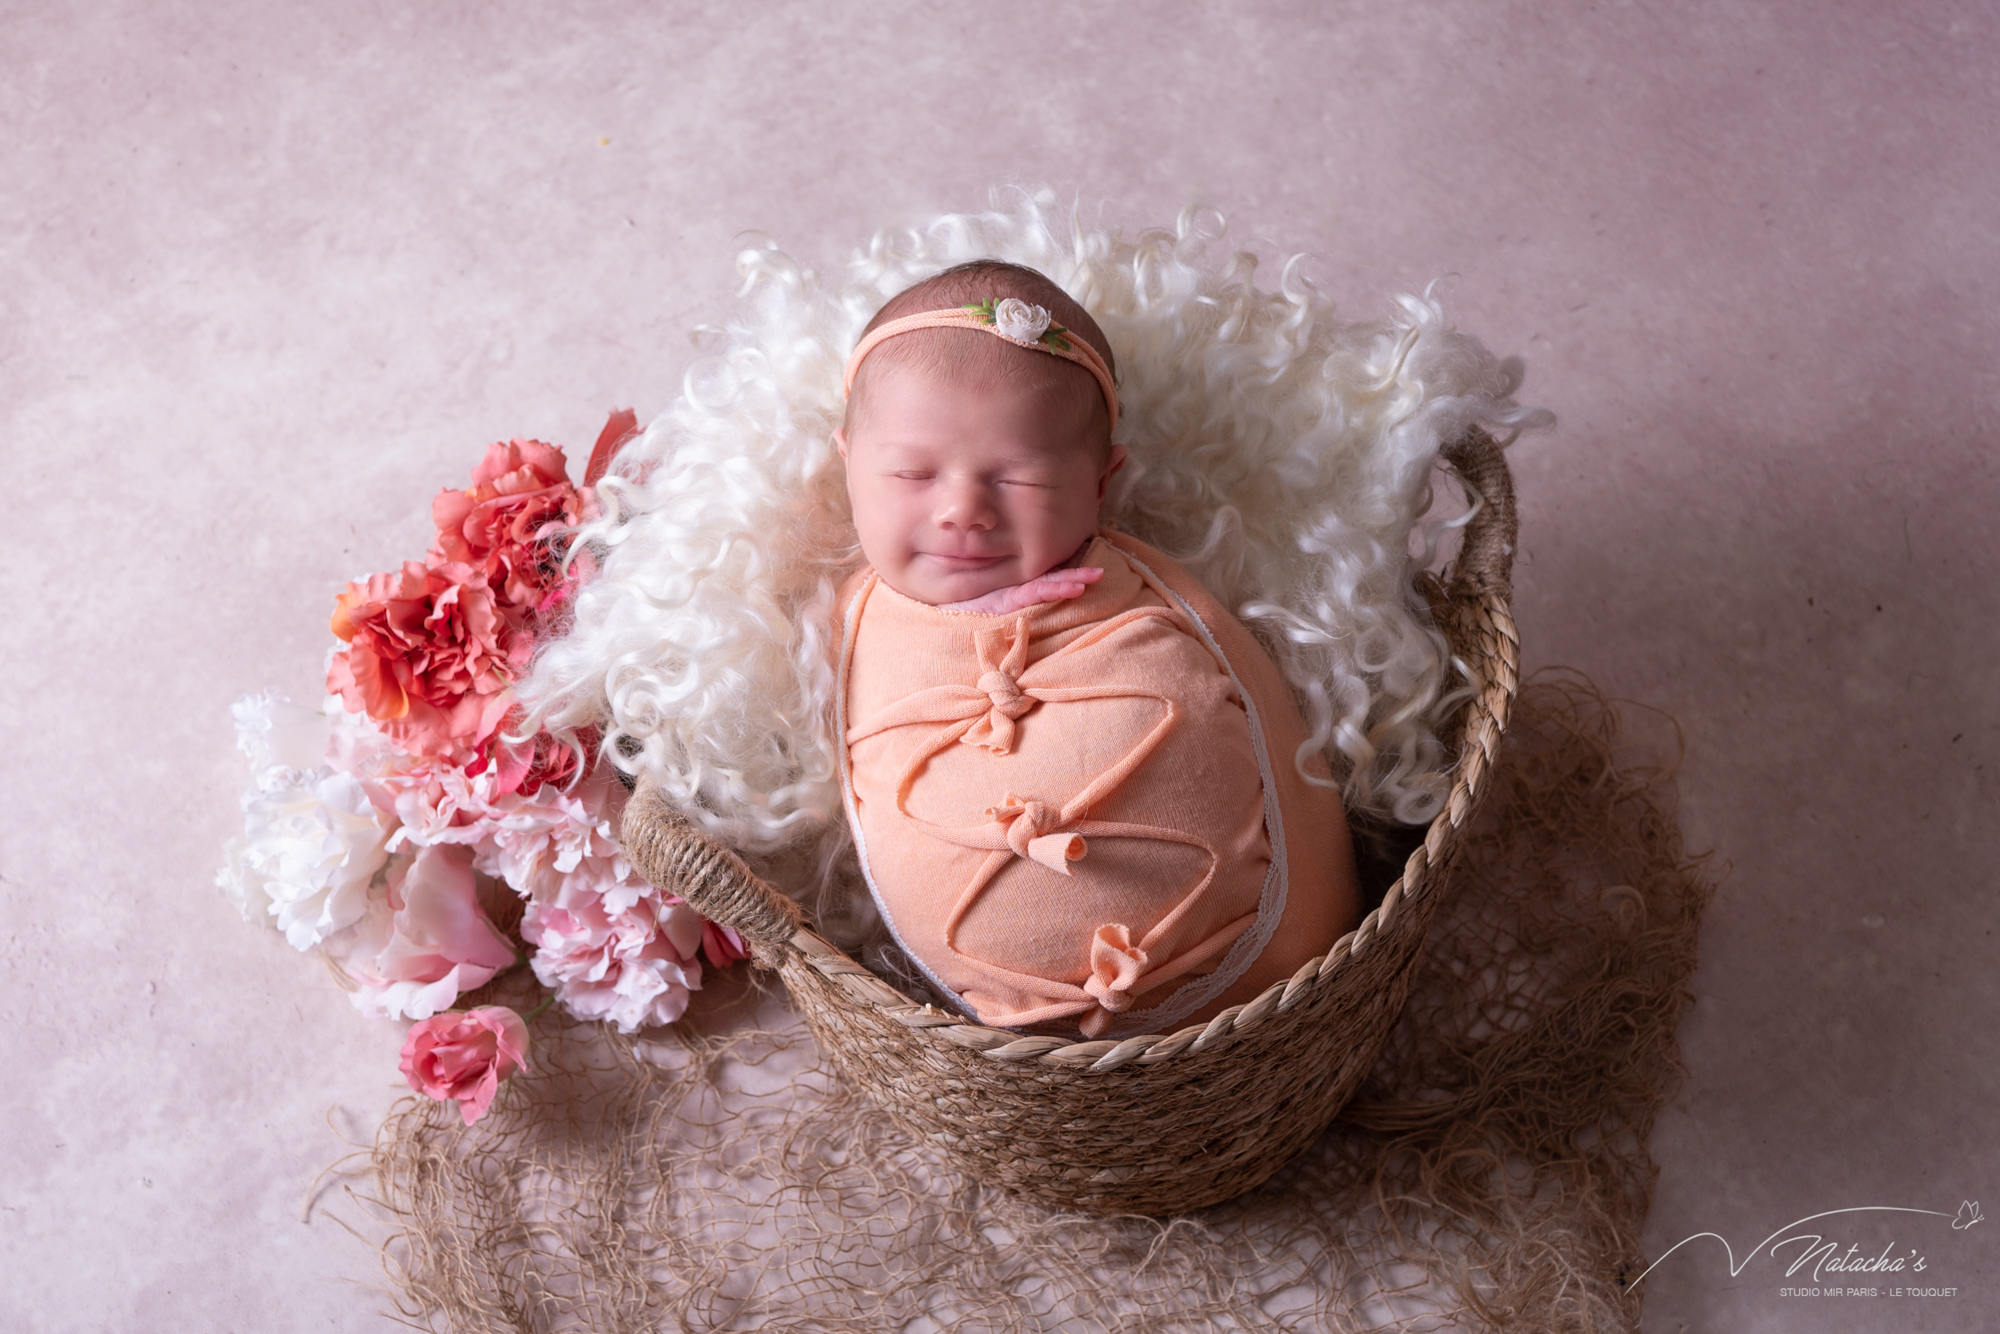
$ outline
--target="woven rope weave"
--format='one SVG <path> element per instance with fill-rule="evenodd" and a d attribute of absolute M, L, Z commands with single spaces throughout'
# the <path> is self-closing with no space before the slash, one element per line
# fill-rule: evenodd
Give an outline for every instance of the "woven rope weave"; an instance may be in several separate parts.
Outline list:
<path fill-rule="evenodd" d="M 1378 906 L 1328 952 L 1247 1003 L 1172 1034 L 1091 1041 L 1008 1033 L 914 1002 L 804 926 L 793 901 L 754 877 L 735 854 L 707 839 L 642 779 L 624 815 L 622 842 L 628 857 L 649 880 L 741 934 L 766 966 L 776 967 L 822 1048 L 908 1132 L 936 1145 L 971 1175 L 1054 1207 L 1097 1213 L 1179 1214 L 1230 1198 L 1262 1183 L 1325 1128 L 1366 1077 L 1403 1006 L 1442 882 L 1480 798 L 1518 687 L 1518 639 L 1509 609 L 1516 522 L 1511 480 L 1497 443 L 1477 430 L 1443 451 L 1454 469 L 1483 502 L 1444 585 L 1430 585 L 1434 615 L 1475 692 L 1443 738 L 1457 756 L 1449 797 Z"/>

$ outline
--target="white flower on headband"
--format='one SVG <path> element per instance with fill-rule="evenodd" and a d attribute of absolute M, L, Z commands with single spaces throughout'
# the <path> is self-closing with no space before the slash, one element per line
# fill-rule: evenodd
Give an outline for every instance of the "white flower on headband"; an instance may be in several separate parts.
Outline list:
<path fill-rule="evenodd" d="M 992 317 L 994 329 L 1003 336 L 1020 343 L 1031 344 L 1038 342 L 1050 327 L 1051 317 L 1049 310 L 1010 296 L 1000 300 L 993 306 Z"/>

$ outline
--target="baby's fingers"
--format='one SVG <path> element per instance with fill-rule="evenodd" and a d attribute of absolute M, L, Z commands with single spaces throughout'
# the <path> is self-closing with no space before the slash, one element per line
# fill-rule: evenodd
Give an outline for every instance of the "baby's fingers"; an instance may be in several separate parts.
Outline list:
<path fill-rule="evenodd" d="M 969 612 L 991 615 L 1008 615 L 1040 603 L 1071 599 L 1082 595 L 1090 584 L 1101 578 L 1103 571 L 1096 566 L 1053 571 L 1023 583 L 990 592 L 978 598 L 942 605 L 945 610 Z"/>
<path fill-rule="evenodd" d="M 1012 609 L 1024 608 L 1039 602 L 1071 599 L 1082 595 L 1103 573 L 1098 567 L 1053 571 L 1017 587 L 1010 599 L 1015 605 Z"/>
<path fill-rule="evenodd" d="M 1051 571 L 1022 586 L 1022 592 L 1033 592 L 1043 600 L 1079 597 L 1090 584 L 1101 578 L 1103 571 L 1095 566 Z"/>

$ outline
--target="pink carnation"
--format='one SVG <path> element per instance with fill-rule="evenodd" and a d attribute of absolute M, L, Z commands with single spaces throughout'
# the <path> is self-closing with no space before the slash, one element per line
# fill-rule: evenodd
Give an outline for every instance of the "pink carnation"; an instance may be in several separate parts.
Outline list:
<path fill-rule="evenodd" d="M 472 1125 L 486 1113 L 501 1082 L 527 1067 L 529 1037 L 525 1022 L 511 1008 L 479 1007 L 467 1013 L 447 1013 L 419 1021 L 412 1027 L 402 1049 L 400 1067 L 413 1090 L 440 1101 L 457 1101 L 465 1125 Z"/>
<path fill-rule="evenodd" d="M 480 844 L 476 868 L 505 882 L 524 898 L 565 907 L 586 898 L 602 898 L 611 914 L 620 913 L 652 889 L 635 874 L 616 842 L 615 834 L 626 791 L 609 772 L 601 768 L 567 792 L 547 785 L 532 794 L 521 792 L 495 803 L 501 814 L 489 839 Z"/>
<path fill-rule="evenodd" d="M 419 845 L 456 844 L 476 846 L 492 836 L 503 813 L 494 802 L 499 795 L 493 782 L 468 775 L 463 766 L 415 757 L 393 766 L 385 766 L 362 781 L 378 808 L 393 812 L 409 841 Z"/>
<path fill-rule="evenodd" d="M 564 451 L 540 441 L 518 439 L 490 445 L 484 459 L 473 471 L 471 488 L 442 491 L 433 501 L 433 515 L 438 531 L 434 559 L 467 564 L 481 570 L 496 593 L 511 605 L 535 609 L 561 582 L 561 569 L 544 541 L 552 529 L 575 525 L 595 515 L 594 499 L 568 484 Z"/>
<path fill-rule="evenodd" d="M 497 793 L 518 793 L 531 797 L 545 784 L 565 789 L 592 770 L 592 755 L 599 736 L 594 728 L 580 728 L 575 746 L 562 743 L 548 732 L 538 732 L 520 743 L 508 740 L 505 725 L 478 759 L 466 768 L 468 774 L 475 776 L 493 768 Z"/>
<path fill-rule="evenodd" d="M 533 639 L 525 630 L 521 613 L 496 601 L 483 573 L 456 561 L 431 566 L 407 561 L 400 572 L 374 575 L 340 593 L 330 625 L 334 634 L 350 646 L 331 660 L 327 687 L 342 696 L 349 711 L 366 711 L 394 741 L 414 755 L 467 759 L 499 727 L 513 704 L 507 687 L 533 654 Z"/>
<path fill-rule="evenodd" d="M 649 889 L 621 911 L 609 911 L 604 897 L 591 893 L 565 894 L 563 903 L 530 902 L 522 922 L 523 937 L 537 947 L 532 963 L 537 977 L 579 1018 L 612 1022 L 623 1032 L 674 1022 L 685 1012 L 692 990 L 699 989 L 702 972 L 697 953 L 703 945 L 704 919 L 682 901 L 665 899 Z"/>
<path fill-rule="evenodd" d="M 625 1032 L 678 1020 L 702 979 L 702 960 L 719 969 L 749 955 L 737 933 L 709 922 L 677 897 L 664 895 L 633 872 L 613 834 L 627 793 L 602 769 L 563 795 L 544 791 L 534 802 L 509 797 L 509 811 L 479 855 L 479 869 L 500 877 L 530 900 L 522 922 L 522 937 L 535 948 L 531 961 L 538 977 L 576 1017 L 612 1022 Z"/>

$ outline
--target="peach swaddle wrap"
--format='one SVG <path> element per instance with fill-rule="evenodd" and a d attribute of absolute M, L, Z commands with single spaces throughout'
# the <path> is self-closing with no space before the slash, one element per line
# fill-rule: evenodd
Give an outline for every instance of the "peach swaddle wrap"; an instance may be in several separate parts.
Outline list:
<path fill-rule="evenodd" d="M 1171 560 L 1131 538 L 1105 531 L 1082 562 L 1105 570 L 1083 596 L 1000 616 L 942 610 L 898 594 L 865 569 L 842 592 L 847 614 L 839 683 L 846 801 L 870 889 L 902 947 L 942 990 L 985 1023 L 1009 1028 L 1069 1020 L 1089 1036 L 1159 1030 L 1248 999 L 1329 947 L 1355 916 L 1351 848 L 1337 793 L 1305 782 L 1291 764 L 1305 733 L 1282 677 L 1256 641 Z"/>

